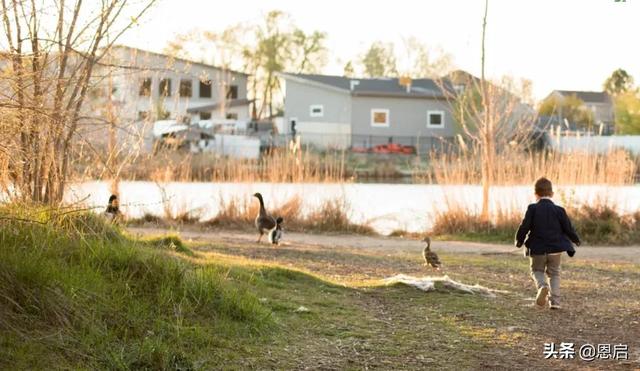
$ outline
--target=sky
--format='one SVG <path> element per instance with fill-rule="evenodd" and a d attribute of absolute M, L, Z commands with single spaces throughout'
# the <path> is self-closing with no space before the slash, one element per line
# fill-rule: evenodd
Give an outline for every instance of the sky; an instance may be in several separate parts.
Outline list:
<path fill-rule="evenodd" d="M 235 23 L 258 21 L 270 10 L 279 10 L 289 13 L 296 26 L 308 32 L 316 30 L 326 32 L 328 36 L 329 62 L 323 73 L 340 75 L 345 61 L 356 58 L 373 42 L 379 40 L 400 43 L 403 38 L 414 37 L 432 48 L 440 48 L 452 55 L 454 66 L 477 75 L 480 73 L 481 31 L 484 1 L 478 0 L 325 0 L 321 1 L 287 0 L 161 0 L 140 21 L 138 26 L 123 36 L 121 44 L 159 52 L 176 34 L 185 33 L 195 28 L 217 31 Z M 604 80 L 617 68 L 626 69 L 640 84 L 640 0 L 489 0 L 486 45 L 486 72 L 489 77 L 498 78 L 505 75 L 532 80 L 534 99 L 542 99 L 554 89 L 600 91 Z"/>

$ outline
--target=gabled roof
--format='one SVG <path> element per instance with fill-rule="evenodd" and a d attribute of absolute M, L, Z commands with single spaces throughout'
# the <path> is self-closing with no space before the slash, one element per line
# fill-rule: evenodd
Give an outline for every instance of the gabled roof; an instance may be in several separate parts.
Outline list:
<path fill-rule="evenodd" d="M 303 82 L 308 82 L 314 84 L 319 84 L 329 88 L 336 89 L 350 94 L 354 96 L 370 96 L 393 97 L 422 98 L 435 98 L 433 99 L 445 98 L 445 96 L 436 82 L 431 79 L 412 79 L 409 92 L 405 86 L 401 85 L 398 78 L 353 78 L 341 76 L 310 74 L 300 74 L 282 73 L 281 76 L 286 79 L 297 80 Z"/>
<path fill-rule="evenodd" d="M 609 95 L 605 92 L 581 91 L 559 90 L 553 91 L 563 96 L 569 96 L 574 95 L 581 100 L 586 103 L 610 103 L 611 101 Z"/>
<path fill-rule="evenodd" d="M 477 77 L 466 71 L 462 70 L 454 70 L 445 75 L 444 78 L 448 79 L 454 84 L 462 84 L 466 85 L 472 82 L 475 83 L 479 83 L 481 79 Z"/>

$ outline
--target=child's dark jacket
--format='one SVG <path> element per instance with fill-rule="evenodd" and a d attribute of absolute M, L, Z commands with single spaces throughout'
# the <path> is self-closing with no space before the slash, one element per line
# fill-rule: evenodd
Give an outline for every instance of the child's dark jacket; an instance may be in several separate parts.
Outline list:
<path fill-rule="evenodd" d="M 525 215 L 524 219 L 518 229 L 516 236 L 516 246 L 520 247 L 524 244 L 530 251 L 530 255 L 541 255 L 550 253 L 567 252 L 573 255 L 574 249 L 571 242 L 580 245 L 580 240 L 565 210 L 561 207 L 554 204 L 552 200 L 543 198 L 536 203 L 529 205 Z"/>

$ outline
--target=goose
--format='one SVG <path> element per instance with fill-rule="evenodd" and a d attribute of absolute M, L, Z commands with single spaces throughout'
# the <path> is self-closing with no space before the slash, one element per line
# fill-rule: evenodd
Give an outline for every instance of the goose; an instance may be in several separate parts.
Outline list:
<path fill-rule="evenodd" d="M 439 271 L 442 265 L 437 254 L 430 249 L 431 244 L 431 240 L 429 236 L 427 236 L 421 241 L 426 243 L 425 247 L 422 254 L 425 261 L 424 265 L 427 266 L 429 265 Z"/>
<path fill-rule="evenodd" d="M 282 217 L 278 217 L 277 219 L 276 217 L 276 227 L 269 231 L 268 237 L 270 242 L 274 245 L 279 245 L 279 241 L 281 240 L 282 236 L 282 227 L 283 219 Z"/>
<path fill-rule="evenodd" d="M 255 193 L 253 196 L 259 199 L 260 205 L 260 209 L 258 214 L 255 220 L 255 225 L 258 230 L 260 234 L 257 242 L 259 243 L 261 240 L 263 235 L 276 228 L 277 224 L 275 219 L 270 215 L 267 212 L 264 206 L 263 196 L 259 193 Z"/>
<path fill-rule="evenodd" d="M 104 216 L 110 221 L 114 222 L 118 220 L 120 218 L 121 214 L 119 208 L 119 201 L 117 195 L 113 194 L 109 197 L 109 199 L 108 204 L 104 213 Z"/>

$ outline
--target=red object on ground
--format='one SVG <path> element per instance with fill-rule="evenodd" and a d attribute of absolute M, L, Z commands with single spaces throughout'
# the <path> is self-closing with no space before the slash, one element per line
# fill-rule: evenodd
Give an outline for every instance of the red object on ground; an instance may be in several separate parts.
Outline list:
<path fill-rule="evenodd" d="M 379 146 L 375 146 L 372 150 L 372 152 L 377 153 L 385 154 L 390 153 L 390 151 L 386 145 L 377 145 Z"/>
<path fill-rule="evenodd" d="M 411 146 L 403 146 L 402 151 L 402 153 L 407 154 L 415 154 L 416 152 L 416 151 L 415 147 Z"/>
<path fill-rule="evenodd" d="M 375 146 L 372 150 L 372 152 L 377 153 L 387 153 L 408 154 L 415 154 L 415 147 L 411 146 L 406 146 L 393 143 L 389 143 L 391 144 L 381 145 Z"/>
<path fill-rule="evenodd" d="M 369 151 L 369 149 L 364 147 L 352 147 L 352 152 L 361 153 L 368 153 Z"/>

